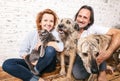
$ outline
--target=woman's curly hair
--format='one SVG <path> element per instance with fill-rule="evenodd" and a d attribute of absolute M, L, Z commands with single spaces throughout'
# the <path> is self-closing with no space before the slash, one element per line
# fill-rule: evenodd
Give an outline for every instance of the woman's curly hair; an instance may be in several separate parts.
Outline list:
<path fill-rule="evenodd" d="M 37 30 L 41 30 L 42 29 L 40 23 L 42 19 L 43 15 L 47 13 L 48 14 L 52 14 L 54 17 L 54 28 L 55 26 L 58 22 L 58 17 L 55 12 L 50 9 L 46 9 L 38 13 L 36 20 Z"/>

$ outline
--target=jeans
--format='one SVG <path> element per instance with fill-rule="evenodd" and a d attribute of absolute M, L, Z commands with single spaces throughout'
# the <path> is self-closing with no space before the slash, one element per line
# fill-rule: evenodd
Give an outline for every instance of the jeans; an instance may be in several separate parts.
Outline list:
<path fill-rule="evenodd" d="M 23 80 L 24 81 L 31 81 L 31 78 L 36 76 L 32 73 L 31 72 L 28 67 L 25 61 L 23 60 L 25 59 L 11 58 L 13 59 L 8 59 L 3 63 L 2 68 L 4 71 L 12 75 L 13 76 L 14 76 Z M 53 47 L 49 46 L 47 48 L 46 46 L 45 53 L 44 57 L 40 58 L 39 59 L 38 64 L 37 62 L 36 69 L 40 72 L 38 73 L 42 74 L 46 72 L 50 72 L 54 70 L 55 70 L 56 64 L 56 51 Z M 34 80 L 37 81 L 39 80 Z"/>
<path fill-rule="evenodd" d="M 74 78 L 79 80 L 83 80 L 89 77 L 90 75 L 86 70 L 84 66 L 83 67 L 83 63 L 80 57 L 77 55 L 75 61 L 74 65 L 73 66 L 73 72 L 72 70 Z M 106 68 L 106 62 L 104 62 L 100 64 L 99 69 L 101 71 L 105 70 Z"/>

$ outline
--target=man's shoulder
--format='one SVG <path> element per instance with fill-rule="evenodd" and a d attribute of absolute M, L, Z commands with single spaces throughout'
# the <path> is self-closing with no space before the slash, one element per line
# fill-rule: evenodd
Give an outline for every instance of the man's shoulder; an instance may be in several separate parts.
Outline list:
<path fill-rule="evenodd" d="M 108 32 L 110 28 L 105 26 L 99 25 L 92 25 L 88 30 L 91 32 L 95 33 L 104 34 Z"/>

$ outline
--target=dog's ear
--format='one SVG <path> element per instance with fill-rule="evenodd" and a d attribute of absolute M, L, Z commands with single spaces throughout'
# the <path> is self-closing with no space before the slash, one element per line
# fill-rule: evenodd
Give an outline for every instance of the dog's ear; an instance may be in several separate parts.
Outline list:
<path fill-rule="evenodd" d="M 95 38 L 95 40 L 96 40 L 99 45 L 100 43 L 100 42 L 98 38 Z"/>
<path fill-rule="evenodd" d="M 77 31 L 81 30 L 80 29 L 79 25 L 75 22 L 74 29 Z"/>

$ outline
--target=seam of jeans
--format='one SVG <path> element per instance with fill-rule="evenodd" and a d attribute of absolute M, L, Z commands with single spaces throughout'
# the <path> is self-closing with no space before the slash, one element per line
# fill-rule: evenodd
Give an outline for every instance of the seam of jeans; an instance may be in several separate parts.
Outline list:
<path fill-rule="evenodd" d="M 34 75 L 30 80 L 31 81 L 38 81 L 39 79 L 40 78 Z"/>
<path fill-rule="evenodd" d="M 39 73 L 39 72 L 36 67 L 35 65 L 34 69 L 35 71 Z"/>

